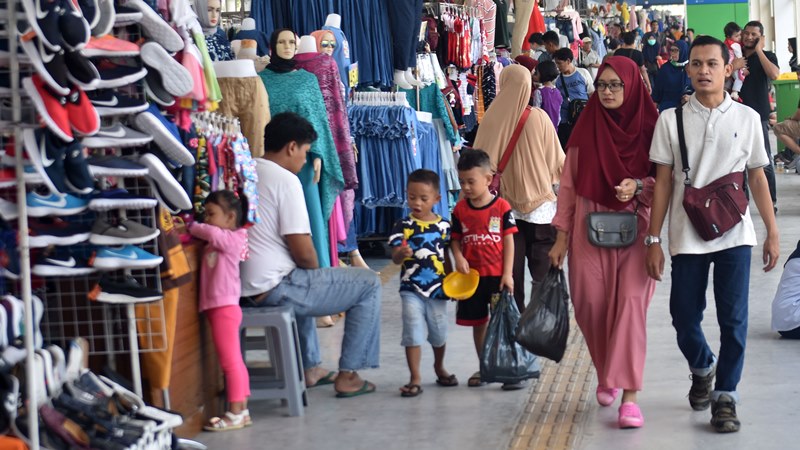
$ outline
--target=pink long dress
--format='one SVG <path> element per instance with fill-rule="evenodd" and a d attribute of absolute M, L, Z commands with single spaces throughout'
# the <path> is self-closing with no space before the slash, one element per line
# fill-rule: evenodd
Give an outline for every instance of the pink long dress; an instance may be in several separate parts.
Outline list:
<path fill-rule="evenodd" d="M 612 211 L 604 206 L 578 195 L 574 188 L 580 149 L 572 147 L 567 154 L 558 195 L 557 212 L 552 224 L 556 229 L 569 233 L 568 261 L 570 292 L 577 322 L 584 336 L 597 372 L 599 385 L 608 388 L 619 388 L 638 391 L 642 389 L 646 349 L 646 313 L 655 289 L 655 282 L 646 273 L 646 248 L 643 241 L 649 226 L 650 207 L 655 181 L 651 176 L 643 180 L 644 190 L 638 197 L 640 204 L 638 211 L 638 238 L 631 247 L 612 249 L 599 248 L 589 244 L 585 216 L 590 212 Z M 631 202 L 626 211 L 633 212 L 636 202 Z"/>

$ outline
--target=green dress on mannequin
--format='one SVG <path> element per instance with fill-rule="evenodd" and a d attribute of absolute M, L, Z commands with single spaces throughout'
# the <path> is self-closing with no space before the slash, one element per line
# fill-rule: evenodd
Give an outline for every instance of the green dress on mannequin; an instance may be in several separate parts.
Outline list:
<path fill-rule="evenodd" d="M 328 228 L 328 221 L 331 215 L 336 198 L 344 186 L 344 179 L 330 128 L 325 103 L 316 76 L 304 70 L 297 70 L 285 73 L 277 73 L 265 68 L 259 74 L 268 92 L 270 100 L 270 112 L 273 117 L 281 112 L 293 112 L 307 119 L 313 126 L 318 135 L 308 154 L 308 160 L 298 175 L 303 187 L 312 230 L 312 238 L 318 257 L 320 267 L 331 267 Z M 313 159 L 321 159 L 322 163 L 319 183 L 314 183 Z"/>

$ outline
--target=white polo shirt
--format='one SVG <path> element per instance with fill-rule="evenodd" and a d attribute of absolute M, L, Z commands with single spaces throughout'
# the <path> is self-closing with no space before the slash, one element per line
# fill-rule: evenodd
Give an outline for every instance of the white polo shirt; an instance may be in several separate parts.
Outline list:
<path fill-rule="evenodd" d="M 274 162 L 261 158 L 255 158 L 258 181 L 257 187 L 259 199 L 258 212 L 262 220 L 248 230 L 249 258 L 240 264 L 242 296 L 252 296 L 266 292 L 277 286 L 284 277 L 297 267 L 289 251 L 284 236 L 295 234 L 312 234 L 301 182 L 297 176 Z"/>
<path fill-rule="evenodd" d="M 690 169 L 689 176 L 693 187 L 702 187 L 721 177 L 734 172 L 767 166 L 769 161 L 764 151 L 763 134 L 759 115 L 753 109 L 732 101 L 726 92 L 724 101 L 715 109 L 708 109 L 699 102 L 694 94 L 683 108 L 684 130 Z M 655 163 L 673 167 L 673 190 L 669 211 L 669 251 L 671 255 L 684 254 L 706 254 L 744 245 L 757 246 L 757 239 L 748 207 L 741 222 L 722 236 L 712 241 L 704 241 L 695 230 L 683 208 L 684 182 L 675 112 L 674 108 L 663 111 L 657 122 L 650 150 L 650 160 Z"/>

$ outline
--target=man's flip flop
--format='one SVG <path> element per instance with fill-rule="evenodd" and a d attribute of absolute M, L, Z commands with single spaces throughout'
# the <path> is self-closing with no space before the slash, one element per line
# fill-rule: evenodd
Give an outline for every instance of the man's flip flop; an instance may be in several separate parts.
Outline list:
<path fill-rule="evenodd" d="M 439 386 L 448 387 L 452 387 L 460 385 L 455 374 L 452 374 L 447 377 L 438 377 L 436 381 L 436 382 Z"/>
<path fill-rule="evenodd" d="M 327 375 L 319 379 L 315 384 L 308 386 L 308 388 L 312 388 L 320 386 L 333 384 L 335 381 L 336 376 L 336 372 L 332 371 L 330 371 Z"/>
<path fill-rule="evenodd" d="M 376 387 L 368 382 L 369 381 L 364 381 L 364 383 L 360 389 L 356 391 L 350 392 L 337 392 L 336 397 L 339 398 L 350 398 L 358 396 L 375 392 Z"/>
<path fill-rule="evenodd" d="M 486 385 L 487 383 L 481 380 L 481 377 L 480 372 L 475 372 L 468 380 L 468 387 L 480 387 Z"/>
<path fill-rule="evenodd" d="M 424 392 L 421 386 L 417 384 L 408 384 L 403 387 L 407 389 L 406 391 L 401 391 L 401 397 L 415 397 Z"/>

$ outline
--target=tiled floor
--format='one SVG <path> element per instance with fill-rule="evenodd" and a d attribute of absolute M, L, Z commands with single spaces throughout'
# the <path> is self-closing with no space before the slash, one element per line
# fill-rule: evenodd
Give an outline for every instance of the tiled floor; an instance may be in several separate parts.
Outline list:
<path fill-rule="evenodd" d="M 780 267 L 765 275 L 761 270 L 760 247 L 755 247 L 752 266 L 749 339 L 739 409 L 742 431 L 731 435 L 716 435 L 709 427 L 710 412 L 691 412 L 686 397 L 690 383 L 688 369 L 677 347 L 668 311 L 669 276 L 659 284 L 649 312 L 649 334 L 645 389 L 639 396 L 647 424 L 637 431 L 616 429 L 617 407 L 599 408 L 594 400 L 594 375 L 580 334 L 572 337 L 568 354 L 560 365 L 547 365 L 540 382 L 523 391 L 503 392 L 498 385 L 467 389 L 466 380 L 478 367 L 469 328 L 452 326 L 448 342 L 447 367 L 460 378 L 460 387 L 440 388 L 434 382 L 430 348 L 423 350 L 424 393 L 416 398 L 400 398 L 397 388 L 407 382 L 408 375 L 400 339 L 401 322 L 396 269 L 383 269 L 384 279 L 380 368 L 361 373 L 379 386 L 377 393 L 353 399 L 335 399 L 331 385 L 311 390 L 305 416 L 297 418 L 285 417 L 287 410 L 276 402 L 258 402 L 250 405 L 255 425 L 245 430 L 197 436 L 212 449 L 379 449 L 384 450 L 471 449 L 648 449 L 678 449 L 727 450 L 800 448 L 798 426 L 800 398 L 800 342 L 782 341 L 770 329 L 770 305 L 780 274 Z M 800 175 L 778 175 L 781 237 L 781 266 L 800 238 Z M 343 327 L 341 323 L 333 328 L 320 330 L 325 366 L 335 368 Z M 719 342 L 712 305 L 706 315 L 706 332 L 711 342 Z M 763 240 L 763 227 L 756 216 L 759 240 Z"/>

